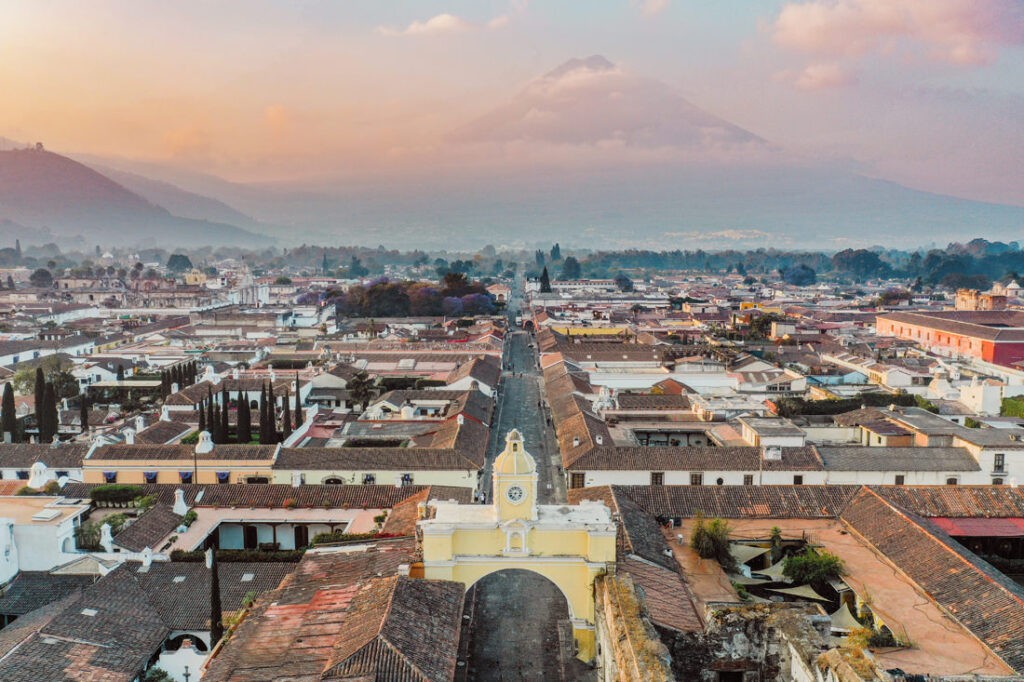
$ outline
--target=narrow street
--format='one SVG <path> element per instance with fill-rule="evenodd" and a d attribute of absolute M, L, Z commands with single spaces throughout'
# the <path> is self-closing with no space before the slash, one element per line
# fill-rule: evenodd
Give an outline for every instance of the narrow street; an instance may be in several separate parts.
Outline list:
<path fill-rule="evenodd" d="M 557 587 L 542 576 L 527 571 L 511 570 L 492 574 L 467 591 L 465 613 L 469 616 L 463 631 L 465 665 L 461 667 L 458 679 L 503 682 L 524 680 L 569 681 L 596 679 L 593 670 L 574 658 L 572 633 L 565 598 Z M 503 359 L 501 389 L 492 423 L 492 435 L 481 488 L 491 502 L 491 465 L 504 446 L 506 433 L 515 427 L 522 432 L 526 449 L 535 458 L 538 468 L 538 496 L 540 504 L 556 504 L 566 502 L 566 491 L 560 468 L 560 457 L 553 431 L 547 424 L 547 406 L 541 403 L 541 380 L 532 335 L 513 326 L 521 294 L 521 282 L 517 281 L 508 312 L 510 322 Z"/>

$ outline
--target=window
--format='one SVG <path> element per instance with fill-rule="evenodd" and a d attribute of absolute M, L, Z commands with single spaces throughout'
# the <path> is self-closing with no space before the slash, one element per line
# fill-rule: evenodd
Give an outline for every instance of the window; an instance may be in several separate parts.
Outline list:
<path fill-rule="evenodd" d="M 363 485 L 370 485 L 375 484 L 375 474 L 364 474 L 363 479 Z"/>
<path fill-rule="evenodd" d="M 664 485 L 664 472 L 651 472 L 651 485 L 657 485 L 659 486 Z"/>
<path fill-rule="evenodd" d="M 17 470 L 17 480 L 28 480 L 30 477 L 30 472 L 27 470 Z"/>
<path fill-rule="evenodd" d="M 69 472 L 65 470 L 57 470 L 56 473 L 57 478 L 65 478 L 69 477 Z"/>
<path fill-rule="evenodd" d="M 226 471 L 217 471 L 216 474 L 218 484 L 226 484 L 230 483 L 230 472 Z"/>
<path fill-rule="evenodd" d="M 948 477 L 946 480 L 946 484 L 949 485 L 957 485 L 959 480 L 955 477 Z"/>
<path fill-rule="evenodd" d="M 690 473 L 690 485 L 703 485 L 703 473 Z"/>
<path fill-rule="evenodd" d="M 1005 472 L 1005 453 L 996 453 L 994 456 L 994 472 Z"/>
<path fill-rule="evenodd" d="M 895 485 L 904 485 L 905 483 L 905 475 L 896 475 L 895 478 Z"/>
<path fill-rule="evenodd" d="M 116 483 L 117 479 L 117 471 L 104 471 L 103 473 L 104 479 L 106 483 Z"/>
<path fill-rule="evenodd" d="M 403 486 L 412 485 L 413 483 L 413 473 L 406 473 L 401 475 L 401 482 Z"/>
<path fill-rule="evenodd" d="M 992 485 L 1003 485 L 1003 478 L 993 478 L 992 481 Z"/>
<path fill-rule="evenodd" d="M 803 483 L 803 476 L 801 475 L 794 475 L 793 485 L 802 485 Z"/>
<path fill-rule="evenodd" d="M 570 487 L 575 489 L 576 488 L 581 488 L 585 486 L 585 473 L 575 473 L 575 472 L 571 474 Z"/>
<path fill-rule="evenodd" d="M 754 476 L 751 474 L 745 474 L 743 478 L 743 485 L 750 486 L 748 485 L 753 485 L 754 481 Z"/>
<path fill-rule="evenodd" d="M 718 477 L 716 481 L 716 485 L 720 485 L 718 486 L 724 485 L 724 480 L 722 477 Z"/>
<path fill-rule="evenodd" d="M 157 483 L 158 472 L 154 471 L 147 471 L 143 473 L 145 483 L 150 484 Z"/>
<path fill-rule="evenodd" d="M 193 471 L 179 471 L 180 482 L 184 484 L 193 483 Z"/>

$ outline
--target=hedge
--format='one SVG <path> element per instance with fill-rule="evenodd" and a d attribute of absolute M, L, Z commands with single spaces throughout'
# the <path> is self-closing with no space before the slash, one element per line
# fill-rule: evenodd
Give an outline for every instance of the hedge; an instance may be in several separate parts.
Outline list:
<path fill-rule="evenodd" d="M 91 500 L 98 502 L 121 503 L 128 503 L 139 497 L 143 496 L 144 492 L 143 488 L 135 485 L 119 484 L 105 484 L 93 488 L 91 492 Z"/>
<path fill-rule="evenodd" d="M 305 549 L 271 551 L 250 549 L 235 550 L 231 549 L 217 549 L 217 558 L 218 562 L 256 562 L 261 563 L 284 562 L 299 562 L 305 553 Z M 205 562 L 205 551 L 201 550 L 191 551 L 176 549 L 171 552 L 171 560 L 183 562 Z"/>
<path fill-rule="evenodd" d="M 1016 397 L 1002 399 L 1001 404 L 1000 415 L 1006 417 L 1014 417 L 1019 418 L 1024 417 L 1024 400 Z"/>
<path fill-rule="evenodd" d="M 906 394 L 867 393 L 856 398 L 825 400 L 808 400 L 800 398 L 781 398 L 775 401 L 778 415 L 782 417 L 792 417 L 804 415 L 836 415 L 858 409 L 865 405 L 871 407 L 885 407 L 892 404 L 905 407 L 919 406 L 915 395 Z"/>
<path fill-rule="evenodd" d="M 314 546 L 319 545 L 361 541 L 394 537 L 391 533 L 362 533 L 348 534 L 338 531 L 334 532 L 317 534 L 313 539 L 311 544 Z"/>

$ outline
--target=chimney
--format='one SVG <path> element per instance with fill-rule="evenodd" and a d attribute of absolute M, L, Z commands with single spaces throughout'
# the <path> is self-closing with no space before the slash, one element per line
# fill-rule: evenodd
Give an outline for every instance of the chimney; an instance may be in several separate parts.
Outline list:
<path fill-rule="evenodd" d="M 142 564 L 140 572 L 146 572 L 150 569 L 152 562 L 152 549 L 147 546 L 142 550 L 142 554 L 141 558 Z"/>
<path fill-rule="evenodd" d="M 184 491 L 179 488 L 174 491 L 174 501 L 172 511 L 179 516 L 184 516 L 189 510 L 189 508 L 185 501 Z"/>
<path fill-rule="evenodd" d="M 302 474 L 294 470 L 291 475 L 291 485 L 296 488 L 302 485 Z"/>
<path fill-rule="evenodd" d="M 769 461 L 781 461 L 782 457 L 782 450 L 781 446 L 763 446 L 762 451 L 764 460 Z"/>
<path fill-rule="evenodd" d="M 578 447 L 580 444 L 580 438 L 576 435 L 573 439 L 573 447 Z"/>
<path fill-rule="evenodd" d="M 603 435 L 596 435 L 595 440 L 596 444 L 599 445 L 603 445 L 604 442 Z"/>
<path fill-rule="evenodd" d="M 232 378 L 236 381 L 240 379 L 240 370 L 238 367 L 234 367 L 232 371 Z"/>
<path fill-rule="evenodd" d="M 168 422 L 171 421 L 170 412 L 168 406 L 165 405 L 161 407 L 161 412 L 160 421 Z"/>
<path fill-rule="evenodd" d="M 130 445 L 135 445 L 135 430 L 131 428 L 126 428 L 123 432 L 125 444 Z"/>
<path fill-rule="evenodd" d="M 61 409 L 66 412 L 69 408 L 68 398 L 62 398 L 61 401 Z"/>
<path fill-rule="evenodd" d="M 179 387 L 178 383 L 174 382 L 172 382 L 171 387 L 171 393 L 173 394 L 179 392 Z"/>
<path fill-rule="evenodd" d="M 397 488 L 401 488 L 402 486 L 402 476 L 403 475 L 399 474 L 395 476 L 395 487 Z"/>
<path fill-rule="evenodd" d="M 211 435 L 209 431 L 202 431 L 199 435 L 195 448 L 195 454 L 208 454 L 212 452 L 214 448 L 214 446 Z"/>
<path fill-rule="evenodd" d="M 103 523 L 101 527 L 101 532 L 100 543 L 105 552 L 113 552 L 113 543 L 111 531 L 111 526 L 107 523 Z"/>
<path fill-rule="evenodd" d="M 146 420 L 144 415 L 138 415 L 135 419 L 135 429 L 137 432 L 146 429 Z"/>
<path fill-rule="evenodd" d="M 463 425 L 465 422 L 465 418 L 463 413 L 459 413 L 456 418 L 459 425 Z"/>

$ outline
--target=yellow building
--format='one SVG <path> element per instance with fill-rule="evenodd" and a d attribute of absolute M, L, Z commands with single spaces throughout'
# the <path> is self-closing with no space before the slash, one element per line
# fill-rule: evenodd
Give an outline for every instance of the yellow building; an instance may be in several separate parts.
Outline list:
<path fill-rule="evenodd" d="M 205 284 L 207 280 L 207 277 L 205 273 L 198 269 L 194 268 L 189 271 L 184 273 L 182 277 L 183 277 L 184 284 L 191 286 L 201 286 Z"/>
<path fill-rule="evenodd" d="M 201 432 L 199 442 L 194 445 L 170 445 L 124 444 L 94 446 L 83 460 L 83 482 L 88 483 L 112 483 L 141 485 L 153 483 L 172 484 L 192 483 L 205 484 L 252 483 L 270 483 L 273 475 L 272 468 L 281 445 L 214 445 L 207 432 Z"/>
<path fill-rule="evenodd" d="M 493 504 L 486 506 L 433 501 L 424 511 L 419 526 L 422 534 L 424 578 L 460 581 L 468 587 L 487 575 L 508 569 L 523 569 L 542 575 L 556 585 L 565 597 L 572 623 L 578 658 L 590 662 L 596 655 L 594 581 L 614 565 L 616 549 L 616 528 L 608 508 L 601 502 L 584 502 L 579 505 L 538 505 L 537 500 L 537 474 L 535 461 L 524 448 L 521 434 L 515 429 L 507 435 L 505 448 L 495 461 L 493 475 Z"/>

